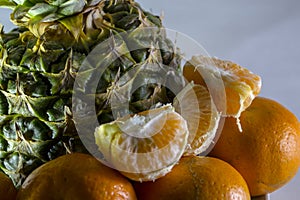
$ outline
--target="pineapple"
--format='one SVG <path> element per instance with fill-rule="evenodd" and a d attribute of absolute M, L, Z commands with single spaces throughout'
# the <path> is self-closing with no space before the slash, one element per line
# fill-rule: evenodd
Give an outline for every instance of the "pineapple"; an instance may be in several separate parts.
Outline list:
<path fill-rule="evenodd" d="M 174 88 L 179 88 L 183 85 L 182 81 L 176 74 L 180 67 L 180 56 L 172 43 L 160 29 L 162 25 L 160 18 L 144 10 L 132 0 L 0 0 L 0 6 L 12 8 L 11 21 L 18 27 L 6 34 L 0 26 L 0 169 L 11 177 L 16 187 L 20 186 L 29 173 L 39 166 L 48 161 L 64 154 L 74 152 L 84 152 L 89 153 L 78 134 L 75 121 L 72 112 L 77 109 L 72 99 L 76 77 L 80 77 L 80 82 L 85 88 L 94 87 L 96 92 L 86 91 L 83 95 L 91 95 L 94 99 L 95 105 L 88 105 L 96 109 L 98 123 L 105 123 L 114 120 L 110 100 L 113 94 L 122 94 L 131 88 L 134 81 L 145 81 L 143 85 L 135 90 L 128 99 L 129 109 L 120 115 L 130 114 L 146 110 L 158 103 L 167 103 L 173 101 L 174 93 L 162 84 L 151 81 L 148 75 L 160 70 L 167 75 L 167 81 L 175 84 Z M 118 38 L 113 45 L 100 48 L 101 56 L 96 57 L 98 65 L 111 61 L 97 82 L 90 82 L 90 78 L 86 76 L 88 70 L 79 70 L 89 54 L 108 38 Z M 85 134 L 93 136 L 93 128 L 89 127 L 88 116 L 82 113 L 87 129 Z M 156 27 L 157 32 L 147 31 L 146 27 Z M 134 70 L 134 75 L 124 77 L 128 72 Z M 145 45 L 148 37 L 152 38 L 149 45 Z M 116 60 L 110 61 L 115 54 L 119 55 Z M 134 47 L 139 47 L 134 50 L 127 52 Z M 80 105 L 80 101 L 75 104 Z"/>

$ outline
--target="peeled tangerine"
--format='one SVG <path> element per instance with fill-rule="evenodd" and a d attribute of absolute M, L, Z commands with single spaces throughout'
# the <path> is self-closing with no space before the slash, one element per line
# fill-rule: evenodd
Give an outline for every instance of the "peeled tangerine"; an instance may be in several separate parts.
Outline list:
<path fill-rule="evenodd" d="M 261 78 L 247 69 L 229 61 L 220 60 L 220 59 L 201 56 L 194 56 L 191 60 L 187 62 L 183 68 L 183 75 L 188 81 L 192 81 L 196 84 L 204 85 L 211 91 L 216 90 L 218 86 L 220 90 L 221 89 L 225 89 L 225 95 L 220 97 L 219 102 L 214 102 L 217 104 L 221 102 L 226 102 L 226 108 L 225 113 L 221 113 L 224 115 L 233 117 L 238 118 L 245 109 L 250 106 L 253 99 L 259 94 L 261 87 Z M 223 88 L 220 89 L 220 84 L 216 84 L 214 80 L 211 78 L 212 76 L 221 78 L 223 83 Z M 225 97 L 227 99 L 222 99 Z"/>
<path fill-rule="evenodd" d="M 95 137 L 99 150 L 103 155 L 104 159 L 102 160 L 110 166 L 118 170 L 130 179 L 138 181 L 151 181 L 163 176 L 170 171 L 175 164 L 176 164 L 183 154 L 187 143 L 188 134 L 189 134 L 186 121 L 181 115 L 177 113 L 171 105 L 166 105 L 161 107 L 139 113 L 132 116 L 129 116 L 118 119 L 110 123 L 100 125 L 95 131 Z"/>

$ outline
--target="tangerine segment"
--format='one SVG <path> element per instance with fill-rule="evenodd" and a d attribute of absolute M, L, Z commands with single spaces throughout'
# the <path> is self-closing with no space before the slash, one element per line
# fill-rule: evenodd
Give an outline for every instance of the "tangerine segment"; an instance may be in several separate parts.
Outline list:
<path fill-rule="evenodd" d="M 133 116 L 118 119 L 110 123 L 103 124 L 96 128 L 95 133 L 96 143 L 106 162 L 112 167 L 118 170 L 130 179 L 140 181 L 145 181 L 154 180 L 168 173 L 181 157 L 187 144 L 188 132 L 187 124 L 184 118 L 176 112 L 170 104 L 162 107 L 142 112 Z"/>
<path fill-rule="evenodd" d="M 197 155 L 204 152 L 209 148 L 213 141 L 216 136 L 217 130 L 219 125 L 220 115 L 207 88 L 201 85 L 188 84 L 176 97 L 174 100 L 174 105 L 175 109 L 187 122 L 189 131 L 188 144 L 184 154 L 187 155 Z"/>
<path fill-rule="evenodd" d="M 236 64 L 230 61 L 226 61 L 215 58 L 204 57 L 200 56 L 194 57 L 189 61 L 185 65 L 183 69 L 183 74 L 185 78 L 189 81 L 194 81 L 194 83 L 200 84 L 205 86 L 209 86 L 208 89 L 212 86 L 205 83 L 210 80 L 210 77 L 203 76 L 204 72 L 208 71 L 211 76 L 220 75 L 224 84 L 226 96 L 226 116 L 232 116 L 238 118 L 243 110 L 244 111 L 248 107 L 249 107 L 252 101 L 259 93 L 261 89 L 261 78 L 247 69 Z"/>

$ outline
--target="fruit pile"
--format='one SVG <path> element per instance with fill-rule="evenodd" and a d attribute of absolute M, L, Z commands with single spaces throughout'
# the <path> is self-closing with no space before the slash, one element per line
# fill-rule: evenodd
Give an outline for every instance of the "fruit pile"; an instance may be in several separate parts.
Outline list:
<path fill-rule="evenodd" d="M 31 0 L 0 0 L 0 6 L 12 8 L 11 20 L 18 26 L 6 34 L 2 26 L 0 32 L 0 200 L 27 199 L 142 199 L 245 199 L 270 193 L 280 188 L 294 177 L 300 165 L 300 123 L 292 113 L 274 100 L 258 96 L 261 88 L 261 77 L 232 62 L 204 56 L 195 56 L 185 61 L 182 51 L 167 37 L 160 18 L 142 9 L 140 5 L 132 0 L 53 0 L 49 1 Z"/>

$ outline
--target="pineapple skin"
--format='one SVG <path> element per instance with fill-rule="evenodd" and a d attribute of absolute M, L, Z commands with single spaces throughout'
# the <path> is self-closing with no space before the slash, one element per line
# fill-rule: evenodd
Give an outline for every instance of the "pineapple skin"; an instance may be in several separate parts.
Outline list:
<path fill-rule="evenodd" d="M 0 169 L 10 177 L 18 188 L 30 172 L 44 163 L 57 157 L 70 152 L 86 152 L 77 134 L 70 109 L 71 103 L 72 77 L 71 72 L 77 68 L 84 57 L 84 54 L 78 53 L 73 53 L 60 47 L 54 49 L 52 45 L 47 46 L 47 43 L 40 44 L 40 40 L 27 30 L 18 28 L 6 34 L 1 31 L 1 41 L 0 52 L 1 52 L 0 77 Z"/>
<path fill-rule="evenodd" d="M 61 4 L 51 5 L 49 9 L 57 8 L 54 13 L 48 12 L 39 13 L 38 10 L 48 9 L 49 3 L 39 4 L 32 1 L 24 1 L 22 6 L 12 0 L 0 0 L 0 4 L 14 9 L 12 15 L 12 20 L 19 27 L 5 34 L 1 26 L 0 39 L 0 169 L 12 179 L 16 187 L 20 187 L 27 176 L 36 168 L 46 162 L 67 153 L 78 152 L 90 153 L 82 143 L 76 129 L 72 111 L 72 98 L 75 80 L 79 73 L 84 73 L 78 70 L 91 51 L 99 44 L 113 35 L 118 36 L 125 31 L 130 33 L 125 43 L 126 50 L 120 52 L 120 58 L 110 63 L 98 81 L 95 96 L 95 106 L 98 120 L 100 124 L 114 120 L 109 102 L 109 97 L 117 80 L 130 70 L 155 62 L 164 66 L 166 71 L 171 70 L 178 71 L 180 60 L 172 43 L 164 35 L 159 33 L 152 48 L 142 46 L 136 36 L 144 34 L 143 29 L 149 27 L 161 28 L 162 24 L 160 18 L 142 9 L 138 4 L 131 0 L 85 1 L 64 1 L 64 8 L 77 4 L 77 9 L 68 9 L 73 12 L 61 14 Z M 172 102 L 174 95 L 161 85 L 149 84 L 143 86 L 134 92 L 130 101 L 130 114 L 149 109 L 153 104 Z M 111 49 L 101 49 L 108 54 L 102 60 L 109 59 Z M 137 50 L 127 53 L 132 46 L 140 46 Z M 93 135 L 93 130 L 87 125 L 87 134 Z M 145 34 L 142 38 L 149 37 Z"/>

